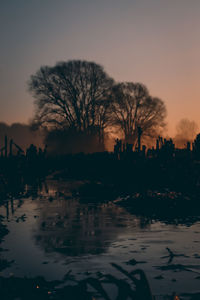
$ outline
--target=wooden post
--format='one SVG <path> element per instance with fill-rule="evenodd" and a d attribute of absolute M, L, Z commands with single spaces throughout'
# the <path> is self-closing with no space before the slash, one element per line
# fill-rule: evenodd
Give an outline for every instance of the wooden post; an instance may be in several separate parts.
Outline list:
<path fill-rule="evenodd" d="M 10 148 L 9 155 L 11 158 L 13 154 L 12 150 L 13 144 L 13 140 L 11 138 L 10 143 Z"/>
<path fill-rule="evenodd" d="M 8 145 L 7 140 L 7 136 L 5 134 L 5 158 L 7 158 L 7 153 L 8 155 L 7 149 L 8 151 L 7 146 L 8 146 L 7 143 Z"/>
<path fill-rule="evenodd" d="M 191 148 L 191 143 L 189 142 L 187 142 L 187 151 L 190 152 Z"/>
<path fill-rule="evenodd" d="M 158 139 L 156 141 L 156 149 L 158 153 L 159 150 L 159 145 L 160 137 L 158 137 Z"/>

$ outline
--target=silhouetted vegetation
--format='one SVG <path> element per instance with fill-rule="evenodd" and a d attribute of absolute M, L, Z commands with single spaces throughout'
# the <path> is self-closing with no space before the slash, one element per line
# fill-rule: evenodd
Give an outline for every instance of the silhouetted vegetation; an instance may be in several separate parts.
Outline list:
<path fill-rule="evenodd" d="M 17 139 L 18 131 L 25 135 L 31 127 L 19 125 L 8 126 L 0 124 L 5 132 L 1 137 L 0 178 L 0 206 L 5 208 L 5 216 L 0 216 L 0 243 L 9 232 L 3 223 L 5 218 L 9 223 L 11 214 L 15 223 L 26 223 L 28 214 L 22 211 L 19 216 L 14 216 L 15 210 L 22 206 L 24 199 L 29 199 L 43 201 L 44 207 L 40 206 L 38 215 L 31 216 L 37 223 L 37 228 L 34 232 L 35 244 L 42 247 L 45 253 L 54 253 L 71 257 L 78 257 L 86 255 L 100 255 L 108 249 L 112 239 L 109 234 L 115 235 L 123 231 L 124 226 L 128 224 L 120 213 L 122 211 L 136 218 L 140 228 L 146 228 L 150 224 L 157 221 L 167 224 L 190 226 L 200 220 L 199 212 L 200 204 L 200 134 L 196 135 L 197 128 L 195 123 L 185 119 L 178 124 L 176 139 L 177 145 L 184 144 L 184 149 L 177 149 L 173 140 L 164 138 L 160 135 L 165 125 L 166 109 L 163 101 L 150 95 L 146 87 L 140 83 L 116 83 L 107 75 L 102 67 L 93 62 L 75 60 L 59 63 L 52 67 L 44 66 L 29 80 L 29 88 L 35 98 L 36 111 L 32 124 L 32 130 L 45 129 L 45 135 L 42 146 L 31 140 L 28 147 L 21 146 L 21 138 Z M 2 299 L 62 299 L 66 297 L 72 299 L 113 299 L 107 290 L 106 285 L 114 286 L 117 291 L 116 299 L 154 300 L 145 273 L 140 269 L 128 271 L 115 263 L 111 266 L 126 278 L 119 278 L 111 274 L 103 274 L 99 272 L 83 279 L 76 279 L 70 270 L 61 281 L 48 282 L 42 277 L 32 278 L 20 278 L 12 276 L 8 278 L 0 277 L 0 295 Z M 169 255 L 161 258 L 168 258 L 167 266 L 155 266 L 159 270 L 181 270 L 195 272 L 189 265 L 171 264 L 174 258 L 181 256 L 187 258 L 185 254 L 178 254 L 166 247 Z M 56 192 L 48 188 L 46 178 L 51 181 L 63 181 L 66 186 L 70 182 L 66 193 L 60 188 Z M 117 136 L 112 152 L 106 152 L 105 138 L 111 132 Z M 10 268 L 15 261 L 0 258 L 0 271 Z M 127 267 L 147 262 L 132 258 L 125 262 Z M 111 218 L 113 228 L 122 228 L 119 230 L 106 232 Z M 147 149 L 145 138 L 151 138 L 151 143 L 156 145 Z M 57 213 L 54 200 L 61 202 Z M 10 129 L 15 129 L 15 136 L 10 133 Z M 161 274 L 154 279 L 164 279 Z M 45 212 L 53 210 L 53 216 Z M 168 299 L 177 299 L 174 294 Z M 190 132 L 194 139 L 189 139 Z M 71 182 L 76 182 L 72 189 Z M 192 294 L 189 299 L 195 299 Z M 47 260 L 41 264 L 48 264 Z M 5 251 L 0 247 L 0 252 Z"/>
<path fill-rule="evenodd" d="M 105 147 L 104 143 L 99 143 L 99 139 L 97 135 L 95 133 L 91 134 L 87 134 L 83 132 L 78 132 L 74 129 L 62 130 L 55 129 L 48 132 L 46 135 L 44 142 L 48 149 L 48 154 L 52 156 L 65 155 L 71 153 L 81 153 L 79 152 L 89 153 L 100 152 L 105 151 Z"/>
<path fill-rule="evenodd" d="M 16 178 L 15 182 L 19 185 L 20 178 L 36 177 L 40 177 L 57 172 L 56 177 L 64 178 L 85 179 L 99 181 L 106 185 L 113 185 L 118 193 L 143 192 L 150 190 L 168 189 L 190 194 L 190 197 L 198 196 L 200 179 L 199 175 L 200 143 L 199 135 L 195 138 L 192 148 L 189 142 L 186 149 L 176 149 L 172 140 L 167 140 L 160 137 L 157 139 L 156 148 L 148 149 L 143 146 L 141 150 L 137 146 L 140 142 L 138 141 L 134 151 L 133 145 L 117 140 L 114 148 L 114 152 L 99 152 L 88 154 L 81 153 L 65 155 L 64 142 L 62 145 L 62 140 L 69 138 L 64 132 L 51 132 L 52 148 L 38 148 L 32 144 L 25 152 L 12 140 L 8 141 L 5 137 L 5 145 L 2 149 L 1 164 L 1 195 L 6 191 L 8 182 L 13 182 L 12 178 Z M 69 143 L 69 149 L 74 152 L 73 148 L 77 143 L 77 148 L 84 141 L 86 142 L 85 138 L 79 135 L 80 142 L 74 136 L 74 143 L 71 147 Z M 18 151 L 17 156 L 13 154 L 12 147 L 17 147 Z M 57 156 L 55 151 L 58 147 L 59 148 Z M 94 138 L 94 149 L 96 144 Z M 72 140 L 71 135 L 68 140 Z"/>
<path fill-rule="evenodd" d="M 30 89 L 36 98 L 36 102 L 37 111 L 33 122 L 39 126 L 56 129 L 65 130 L 69 129 L 77 132 L 78 134 L 83 133 L 87 136 L 93 135 L 97 135 L 99 139 L 99 143 L 102 144 L 104 136 L 104 131 L 108 124 L 109 96 L 111 92 L 111 88 L 113 84 L 113 80 L 105 73 L 102 67 L 93 62 L 81 61 L 71 61 L 59 63 L 53 67 L 41 67 L 39 71 L 34 75 L 31 78 L 29 85 Z"/>
<path fill-rule="evenodd" d="M 124 139 L 126 143 L 135 144 L 138 136 L 138 128 L 140 128 L 140 135 L 144 136 L 148 136 L 155 137 L 160 133 L 164 126 L 164 120 L 166 116 L 166 109 L 164 104 L 162 100 L 150 96 L 148 91 L 146 87 L 139 83 L 135 83 L 128 82 L 124 83 L 121 83 L 114 86 L 112 92 L 111 117 L 111 121 L 112 125 L 117 127 L 117 129 L 123 132 Z"/>
<path fill-rule="evenodd" d="M 82 280 L 77 280 L 73 275 L 71 270 L 67 272 L 62 281 L 54 281 L 48 282 L 43 277 L 31 278 L 18 278 L 13 276 L 9 278 L 0 277 L 0 295 L 2 300 L 13 300 L 17 298 L 21 300 L 33 299 L 37 298 L 42 300 L 49 299 L 57 300 L 64 299 L 72 299 L 76 300 L 81 299 L 87 300 L 98 299 L 110 300 L 115 298 L 110 296 L 106 286 L 112 285 L 117 291 L 117 295 L 115 299 L 150 300 L 155 299 L 152 293 L 145 273 L 140 269 L 136 269 L 129 272 L 120 266 L 114 263 L 110 264 L 119 271 L 118 272 L 126 276 L 124 279 L 116 277 L 110 274 L 102 274 L 97 272 L 96 276 L 93 275 Z M 166 299 L 172 299 L 173 295 L 172 296 Z"/>
<path fill-rule="evenodd" d="M 63 148 L 67 154 L 73 149 L 75 153 L 83 151 L 86 152 L 96 152 L 97 147 L 102 152 L 105 148 L 104 142 L 106 132 L 110 131 L 114 132 L 118 131 L 118 135 L 122 135 L 126 143 L 130 143 L 134 144 L 139 134 L 144 137 L 149 136 L 154 137 L 159 134 L 165 125 L 164 120 L 166 116 L 166 109 L 162 100 L 150 96 L 146 87 L 139 83 L 126 83 L 114 84 L 114 80 L 109 77 L 100 65 L 92 62 L 73 60 L 75 61 L 62 62 L 57 64 L 53 67 L 44 66 L 34 75 L 30 78 L 29 87 L 35 98 L 36 113 L 32 125 L 34 127 L 44 127 L 49 131 L 53 130 L 53 134 L 47 134 L 47 139 L 51 147 L 55 142 L 55 135 L 57 135 L 56 140 L 62 139 Z M 96 149 L 94 146 L 95 139 Z"/>
<path fill-rule="evenodd" d="M 34 143 L 37 147 L 43 147 L 43 141 L 46 133 L 40 130 L 32 130 L 31 126 L 26 124 L 18 123 L 14 123 L 10 125 L 9 125 L 5 123 L 0 123 L 0 150 L 4 145 L 4 139 L 5 135 L 7 136 L 9 140 L 11 139 L 24 150 L 30 146 L 30 144 Z M 13 153 L 13 154 L 17 154 L 18 150 L 14 146 Z"/>
<path fill-rule="evenodd" d="M 111 153 L 105 152 L 101 153 L 65 155 L 56 157 L 48 156 L 48 149 L 42 151 L 31 145 L 24 154 L 20 153 L 16 156 L 10 156 L 8 150 L 7 157 L 0 158 L 2 184 L 7 188 L 1 203 L 8 206 L 7 218 L 14 208 L 20 206 L 23 200 L 29 197 L 33 199 L 39 198 L 39 190 L 45 188 L 48 198 L 40 217 L 35 214 L 34 218 L 38 219 L 38 231 L 35 235 L 36 245 L 42 246 L 47 254 L 53 252 L 72 257 L 88 254 L 93 255 L 99 255 L 104 252 L 109 242 L 100 240 L 106 236 L 101 233 L 107 228 L 97 224 L 104 224 L 107 219 L 97 208 L 99 203 L 102 203 L 102 212 L 105 211 L 105 204 L 113 200 L 117 208 L 123 207 L 134 216 L 140 216 L 141 228 L 145 228 L 153 221 L 160 221 L 167 224 L 182 224 L 190 226 L 199 220 L 199 168 L 197 152 L 199 141 L 197 136 L 194 146 L 194 150 L 184 149 L 180 151 L 175 148 L 172 140 L 165 140 L 160 137 L 157 142 L 157 149 L 132 151 L 129 146 L 116 141 L 120 146 L 115 148 L 115 152 Z M 87 274 L 84 279 L 76 278 L 70 270 L 62 280 L 49 282 L 40 277 L 34 278 L 20 278 L 13 276 L 8 278 L 0 277 L 0 295 L 2 299 L 34 299 L 61 299 L 65 297 L 72 299 L 91 299 L 95 298 L 106 299 L 154 299 L 144 272 L 140 269 L 129 271 L 114 262 L 113 267 L 127 279 L 108 273 Z M 73 202 L 77 201 L 86 207 L 82 210 L 78 208 L 70 211 L 60 205 L 60 213 L 54 212 L 53 219 L 46 211 L 50 208 L 54 210 L 55 195 L 48 195 L 48 186 L 42 187 L 41 180 L 48 175 L 57 180 L 61 179 L 67 181 L 72 179 L 81 180 L 81 185 L 71 190 L 71 196 L 59 188 L 56 194 L 60 204 L 61 199 L 69 205 L 69 201 Z M 174 252 L 168 247 L 169 257 L 169 264 L 154 267 L 158 270 L 169 272 L 170 270 L 196 272 L 196 267 L 188 264 L 171 264 L 173 259 L 184 255 Z M 85 244 L 81 238 L 83 232 L 95 232 L 90 238 L 94 244 L 94 249 L 89 243 Z M 123 231 L 126 222 L 113 214 L 113 223 Z M 3 259 L 0 262 L 0 268 L 6 269 L 15 262 Z M 145 261 L 132 259 L 126 262 L 127 267 L 145 263 Z M 24 213 L 15 218 L 16 223 L 26 222 L 27 217 Z M 110 296 L 109 292 L 110 286 L 117 291 L 116 297 Z M 173 299 L 174 295 L 162 295 L 159 299 Z M 36 185 L 27 190 L 27 185 L 34 180 Z M 186 299 L 195 299 L 196 295 L 188 294 Z M 69 238 L 66 232 L 69 227 L 73 235 Z M 19 199 L 19 205 L 13 205 L 13 199 Z M 160 275 L 154 278 L 158 280 L 164 277 Z M 5 227 L 4 235 L 8 233 Z M 41 201 L 45 199 L 43 194 Z M 85 217 L 81 216 L 85 211 Z M 93 227 L 90 222 L 94 222 Z"/>
<path fill-rule="evenodd" d="M 200 206 L 199 200 L 200 192 L 200 166 L 199 162 L 200 158 L 200 142 L 199 135 L 197 135 L 191 150 L 188 144 L 186 149 L 176 149 L 172 140 L 166 140 L 160 137 L 157 139 L 156 148 L 146 150 L 144 147 L 140 152 L 137 146 L 135 152 L 130 144 L 125 144 L 118 139 L 114 148 L 115 151 L 111 153 L 106 152 L 86 154 L 82 153 L 64 155 L 52 156 L 48 152 L 48 147 L 43 150 L 32 145 L 23 153 L 19 152 L 17 156 L 7 151 L 7 157 L 4 156 L 6 149 L 2 150 L 1 165 L 1 190 L 0 197 L 2 202 L 10 197 L 20 197 L 23 192 L 25 184 L 31 180 L 42 179 L 49 175 L 54 179 L 77 180 L 87 181 L 88 182 L 74 193 L 85 203 L 93 203 L 113 201 L 119 197 L 122 199 L 116 203 L 126 208 L 132 213 L 146 216 L 169 223 L 182 223 L 193 224 L 198 218 L 198 210 Z"/>
<path fill-rule="evenodd" d="M 174 141 L 176 145 L 176 147 L 185 148 L 188 142 L 192 143 L 196 136 L 198 132 L 198 126 L 196 123 L 196 122 L 188 120 L 189 119 L 185 118 L 179 121 L 176 127 L 176 130 L 177 132 L 174 138 Z"/>

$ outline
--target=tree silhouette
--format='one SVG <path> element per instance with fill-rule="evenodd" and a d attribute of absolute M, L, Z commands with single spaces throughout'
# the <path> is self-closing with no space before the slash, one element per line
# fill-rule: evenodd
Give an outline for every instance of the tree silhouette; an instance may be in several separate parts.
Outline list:
<path fill-rule="evenodd" d="M 66 62 L 61 62 L 52 67 L 42 66 L 36 74 L 31 76 L 29 83 L 29 88 L 36 99 L 35 104 L 37 108 L 34 119 L 34 123 L 38 126 L 42 126 L 53 129 L 69 129 L 75 130 L 78 132 L 83 132 L 88 135 L 94 134 L 98 133 L 100 141 L 102 140 L 105 127 L 108 125 L 108 100 L 112 85 L 113 85 L 113 80 L 106 74 L 101 66 L 93 62 L 82 61 L 78 60 L 74 60 Z"/>
<path fill-rule="evenodd" d="M 164 120 L 166 116 L 166 109 L 163 101 L 157 98 L 150 96 L 148 90 L 144 85 L 139 83 L 126 82 L 124 83 L 119 83 L 113 87 L 112 100 L 111 109 L 112 107 L 112 124 L 121 130 L 124 136 L 126 142 L 134 144 L 137 138 L 138 134 L 138 129 L 140 129 L 140 133 L 143 136 L 155 136 L 160 129 L 164 127 Z"/>
<path fill-rule="evenodd" d="M 196 122 L 194 121 L 190 121 L 189 119 L 185 118 L 179 121 L 176 127 L 177 133 L 174 139 L 175 141 L 176 146 L 181 147 L 186 147 L 187 143 L 188 142 L 192 142 L 195 138 L 196 135 L 198 131 L 198 126 Z"/>

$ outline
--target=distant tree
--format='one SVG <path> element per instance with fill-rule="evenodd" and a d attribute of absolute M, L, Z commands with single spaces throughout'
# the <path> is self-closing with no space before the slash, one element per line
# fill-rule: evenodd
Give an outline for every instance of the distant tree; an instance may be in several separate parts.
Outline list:
<path fill-rule="evenodd" d="M 144 85 L 139 83 L 126 82 L 117 84 L 113 87 L 111 110 L 112 114 L 111 123 L 123 132 L 124 138 L 126 142 L 134 144 L 136 141 L 139 132 L 143 137 L 148 136 L 154 137 L 165 125 L 164 120 L 166 116 L 166 110 L 165 105 L 162 100 L 150 96 L 148 90 Z"/>
<path fill-rule="evenodd" d="M 62 129 L 77 130 L 75 131 L 84 133 L 88 135 L 94 134 L 98 134 L 100 140 L 103 139 L 104 130 L 108 124 L 108 96 L 110 93 L 113 83 L 113 79 L 108 76 L 100 65 L 93 62 L 82 61 L 78 60 L 73 60 L 66 62 L 61 62 L 52 67 L 46 66 L 42 66 L 36 74 L 31 76 L 29 83 L 29 88 L 36 99 L 35 103 L 36 107 L 36 111 L 33 123 L 38 126 L 43 126 L 52 130 Z"/>
<path fill-rule="evenodd" d="M 196 122 L 194 121 L 190 121 L 189 119 L 185 118 L 179 121 L 176 127 L 176 130 L 177 132 L 174 139 L 175 143 L 177 147 L 186 147 L 187 143 L 188 142 L 192 142 L 194 139 L 198 131 L 198 126 Z"/>

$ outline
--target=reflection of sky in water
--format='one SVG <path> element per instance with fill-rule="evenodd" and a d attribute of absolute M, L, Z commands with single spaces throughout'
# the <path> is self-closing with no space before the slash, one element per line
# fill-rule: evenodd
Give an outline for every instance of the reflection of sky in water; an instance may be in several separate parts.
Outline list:
<path fill-rule="evenodd" d="M 77 198 L 73 198 L 70 191 L 71 185 L 52 182 L 42 189 L 37 197 L 24 199 L 23 203 L 18 200 L 14 200 L 12 206 L 0 208 L 0 214 L 5 215 L 9 212 L 8 220 L 4 222 L 10 231 L 1 246 L 9 251 L 1 253 L 3 257 L 9 260 L 15 260 L 11 267 L 2 271 L 1 275 L 8 276 L 10 272 L 20 276 L 32 276 L 41 275 L 49 279 L 60 279 L 71 269 L 78 279 L 84 277 L 86 272 L 113 273 L 117 276 L 121 276 L 110 266 L 111 261 L 117 263 L 129 270 L 141 267 L 146 273 L 154 294 L 170 293 L 175 290 L 179 292 L 193 292 L 199 290 L 199 281 L 196 277 L 200 276 L 199 242 L 200 222 L 189 227 L 181 225 L 168 225 L 158 222 L 153 222 L 144 217 L 137 217 L 130 214 L 124 209 L 111 203 L 96 206 L 82 203 Z M 161 258 L 168 255 L 166 247 L 172 249 L 174 253 L 183 254 L 189 257 L 180 256 L 175 257 L 171 264 L 181 264 L 186 265 L 195 272 L 184 271 L 178 272 L 158 270 L 155 266 L 167 266 L 168 258 Z M 132 259 L 143 262 L 133 267 L 125 263 Z M 17 218 L 26 213 L 25 222 Z M 164 278 L 162 280 L 154 279 L 161 274 Z"/>

